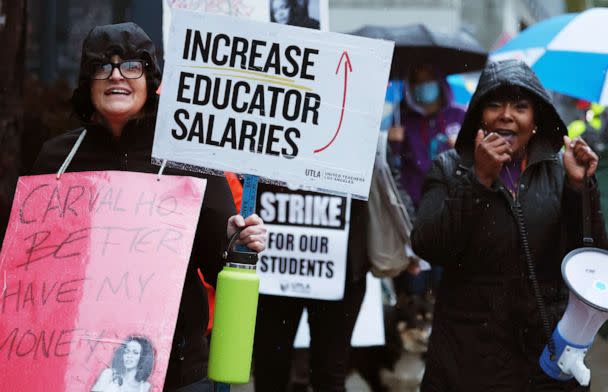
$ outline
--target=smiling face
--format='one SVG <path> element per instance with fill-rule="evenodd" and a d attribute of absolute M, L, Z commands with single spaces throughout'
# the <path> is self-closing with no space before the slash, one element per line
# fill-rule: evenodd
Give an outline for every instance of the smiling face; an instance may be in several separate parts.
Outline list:
<path fill-rule="evenodd" d="M 125 345 L 123 357 L 124 366 L 127 371 L 137 368 L 141 355 L 142 347 L 137 341 L 131 340 Z"/>
<path fill-rule="evenodd" d="M 524 153 L 525 149 L 533 135 L 536 126 L 534 118 L 534 100 L 531 94 L 520 88 L 514 87 L 501 88 L 490 94 L 484 101 L 482 108 L 481 125 L 485 132 L 489 133 L 494 132 L 504 138 L 510 145 L 515 157 L 521 157 Z"/>
<path fill-rule="evenodd" d="M 123 124 L 130 119 L 137 115 L 143 107 L 147 98 L 147 88 L 145 71 L 139 79 L 127 79 L 122 76 L 118 68 L 114 68 L 108 79 L 91 81 L 91 99 L 96 112 L 107 121 L 110 125 L 117 124 Z M 111 62 L 116 64 L 122 61 L 121 57 L 117 55 L 112 55 Z"/>

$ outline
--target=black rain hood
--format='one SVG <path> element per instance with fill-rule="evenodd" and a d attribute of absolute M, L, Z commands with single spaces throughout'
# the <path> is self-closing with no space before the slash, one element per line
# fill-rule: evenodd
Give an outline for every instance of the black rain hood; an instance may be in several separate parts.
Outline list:
<path fill-rule="evenodd" d="M 140 59 L 147 62 L 145 73 L 147 80 L 147 99 L 144 110 L 155 110 L 157 101 L 156 93 L 161 81 L 161 71 L 156 56 L 156 49 L 151 39 L 136 23 L 128 22 L 94 27 L 83 40 L 78 86 L 73 93 L 71 101 L 74 111 L 82 122 L 89 122 L 95 110 L 91 101 L 91 74 L 92 66 L 96 63 L 109 63 L 111 56 L 118 55 L 123 59 Z"/>
<path fill-rule="evenodd" d="M 476 90 L 471 100 L 462 125 L 455 147 L 460 155 L 466 154 L 472 157 L 475 137 L 480 127 L 482 106 L 486 97 L 500 87 L 511 86 L 520 87 L 531 93 L 535 100 L 535 121 L 538 128 L 538 133 L 530 142 L 531 147 L 535 144 L 541 145 L 540 141 L 544 141 L 543 145 L 549 145 L 553 153 L 557 153 L 563 145 L 563 136 L 567 134 L 567 128 L 552 103 L 549 95 L 542 85 L 534 72 L 523 61 L 515 60 L 507 60 L 488 64 L 482 73 Z"/>

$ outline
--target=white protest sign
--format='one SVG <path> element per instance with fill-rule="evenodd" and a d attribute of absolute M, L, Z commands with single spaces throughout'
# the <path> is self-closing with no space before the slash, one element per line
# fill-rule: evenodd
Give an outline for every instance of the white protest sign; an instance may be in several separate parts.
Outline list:
<path fill-rule="evenodd" d="M 175 8 L 188 9 L 198 11 L 228 15 L 264 22 L 270 19 L 268 0 L 163 0 L 163 46 L 165 50 L 168 46 L 168 38 L 172 17 L 172 10 Z"/>
<path fill-rule="evenodd" d="M 320 23 L 320 30 L 323 31 L 330 31 L 330 27 L 329 20 L 330 22 L 329 11 L 329 0 L 318 0 L 318 4 Z M 313 1 L 310 3 L 314 3 L 314 0 Z"/>
<path fill-rule="evenodd" d="M 283 188 L 261 184 L 258 192 L 257 213 L 265 221 L 268 232 L 267 249 L 260 254 L 257 270 L 260 277 L 260 293 L 272 295 L 331 300 L 337 300 L 343 298 L 348 243 L 350 208 L 350 199 L 345 197 L 289 191 Z"/>
<path fill-rule="evenodd" d="M 381 346 L 385 344 L 385 337 L 381 291 L 381 281 L 368 273 L 367 278 L 367 286 L 365 295 L 363 301 L 353 332 L 351 340 L 351 346 L 356 347 L 360 347 Z M 294 343 L 294 348 L 307 348 L 310 344 L 310 333 L 306 309 L 305 309 L 300 320 Z"/>
<path fill-rule="evenodd" d="M 273 23 L 261 23 L 224 16 L 174 9 L 153 149 L 153 159 L 213 169 L 260 176 L 306 189 L 367 199 L 373 167 L 377 139 L 394 43 Z"/>

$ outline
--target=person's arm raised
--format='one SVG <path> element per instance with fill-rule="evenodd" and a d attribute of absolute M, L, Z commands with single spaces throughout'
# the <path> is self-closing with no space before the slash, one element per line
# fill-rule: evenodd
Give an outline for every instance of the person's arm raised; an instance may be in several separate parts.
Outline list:
<path fill-rule="evenodd" d="M 598 157 L 582 138 L 578 137 L 572 140 L 567 136 L 564 136 L 564 144 L 565 148 L 563 156 L 563 163 L 569 185 L 576 190 L 581 190 L 586 170 L 586 176 L 589 178 L 593 176 L 597 170 L 599 159 Z"/>

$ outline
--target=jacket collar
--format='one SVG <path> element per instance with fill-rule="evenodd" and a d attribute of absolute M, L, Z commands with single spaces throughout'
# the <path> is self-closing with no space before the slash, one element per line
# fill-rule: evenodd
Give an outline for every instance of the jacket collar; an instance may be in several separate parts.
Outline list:
<path fill-rule="evenodd" d="M 98 143 L 108 144 L 115 148 L 122 149 L 126 148 L 151 149 L 153 142 L 156 116 L 153 114 L 148 114 L 128 121 L 125 125 L 120 138 L 117 140 L 114 139 L 109 128 L 103 124 L 98 122 L 93 122 L 82 124 L 89 132 L 87 138 L 94 140 Z"/>

